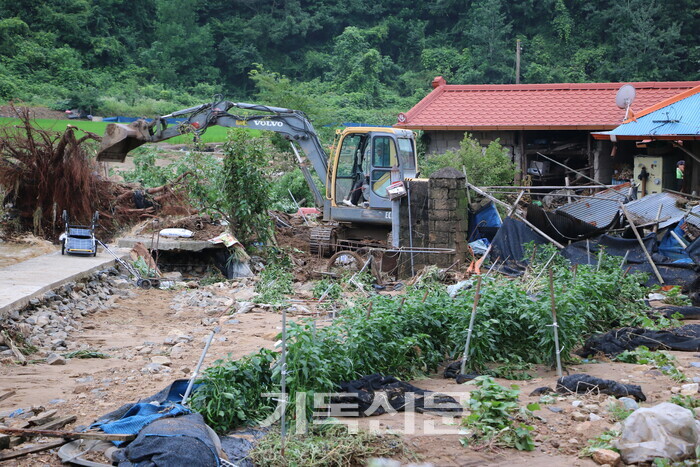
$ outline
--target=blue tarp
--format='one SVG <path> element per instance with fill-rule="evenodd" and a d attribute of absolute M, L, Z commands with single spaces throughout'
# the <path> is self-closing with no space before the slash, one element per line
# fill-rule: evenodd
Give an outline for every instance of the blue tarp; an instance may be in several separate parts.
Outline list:
<path fill-rule="evenodd" d="M 493 236 L 488 235 L 488 229 L 492 229 L 491 232 L 494 232 L 503 224 L 494 203 L 492 201 L 475 212 L 469 211 L 468 228 L 468 238 L 470 242 L 482 238 L 493 239 Z"/>
<path fill-rule="evenodd" d="M 191 413 L 189 409 L 177 403 L 172 403 L 162 406 L 149 403 L 136 403 L 119 419 L 114 421 L 103 423 L 96 423 L 91 426 L 99 428 L 106 433 L 115 434 L 138 434 L 142 428 L 154 421 L 166 417 L 174 417 Z M 121 442 L 115 442 L 117 446 Z"/>
<path fill-rule="evenodd" d="M 686 220 L 681 220 L 673 229 L 669 229 L 664 236 L 658 246 L 658 252 L 671 259 L 675 263 L 683 263 L 692 264 L 693 261 L 688 253 L 671 234 L 672 230 L 679 238 L 683 239 L 684 233 L 681 227 Z"/>

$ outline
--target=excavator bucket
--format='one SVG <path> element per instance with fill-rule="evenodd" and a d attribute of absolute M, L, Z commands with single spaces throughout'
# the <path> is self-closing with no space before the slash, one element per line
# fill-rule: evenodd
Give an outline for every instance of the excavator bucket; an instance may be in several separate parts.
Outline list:
<path fill-rule="evenodd" d="M 128 152 L 150 141 L 150 139 L 145 122 L 139 120 L 128 125 L 112 123 L 107 126 L 97 157 L 97 161 L 116 162 L 123 162 Z"/>

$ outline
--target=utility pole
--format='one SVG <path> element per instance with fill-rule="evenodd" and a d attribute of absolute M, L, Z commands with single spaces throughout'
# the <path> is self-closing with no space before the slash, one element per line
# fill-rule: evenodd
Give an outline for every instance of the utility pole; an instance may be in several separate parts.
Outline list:
<path fill-rule="evenodd" d="M 516 67 L 515 84 L 520 84 L 520 61 L 521 43 L 520 39 L 516 39 Z"/>

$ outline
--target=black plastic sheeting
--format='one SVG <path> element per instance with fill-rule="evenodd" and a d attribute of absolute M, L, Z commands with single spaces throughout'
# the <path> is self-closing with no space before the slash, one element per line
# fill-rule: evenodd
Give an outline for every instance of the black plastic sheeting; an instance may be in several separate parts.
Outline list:
<path fill-rule="evenodd" d="M 534 231 L 521 221 L 513 219 L 509 217 L 504 220 L 502 225 L 495 236 L 492 242 L 492 250 L 489 256 L 494 262 L 496 258 L 500 258 L 499 263 L 499 271 L 506 274 L 517 275 L 522 273 L 526 266 L 524 245 L 530 242 L 537 244 L 547 244 L 550 242 Z"/>
<path fill-rule="evenodd" d="M 648 274 L 649 278 L 644 285 L 649 286 L 659 283 L 654 271 L 638 241 L 636 238 L 628 239 L 605 234 L 593 239 L 585 240 L 573 243 L 568 246 L 562 251 L 562 255 L 568 259 L 574 264 L 586 264 L 597 265 L 598 254 L 601 246 L 608 255 L 623 257 L 627 256 L 625 268 L 630 267 L 630 272 Z M 699 264 L 675 263 L 671 259 L 657 253 L 658 249 L 658 242 L 655 234 L 650 234 L 642 239 L 655 264 L 666 284 L 679 285 L 685 290 L 691 290 L 700 270 Z"/>
<path fill-rule="evenodd" d="M 557 242 L 564 244 L 569 241 L 577 241 L 582 239 L 594 237 L 609 230 L 619 223 L 620 215 L 618 212 L 609 225 L 602 227 L 597 227 L 574 217 L 566 212 L 559 211 L 549 212 L 538 206 L 532 204 L 527 207 L 526 220 Z"/>
<path fill-rule="evenodd" d="M 689 324 L 674 329 L 657 331 L 640 328 L 625 327 L 590 337 L 576 354 L 582 357 L 593 357 L 600 353 L 610 357 L 615 356 L 627 350 L 633 350 L 640 346 L 645 346 L 652 350 L 700 351 L 700 324 Z"/>
<path fill-rule="evenodd" d="M 207 467 L 218 467 L 220 463 L 215 444 L 211 438 L 208 428 L 201 415 L 196 413 L 178 417 L 161 419 L 154 421 L 142 429 L 135 440 L 126 447 L 115 452 L 114 457 L 120 467 L 133 467 L 170 466 Z"/>
<path fill-rule="evenodd" d="M 651 286 L 659 283 L 651 265 L 649 264 L 645 254 L 636 238 L 623 238 L 604 234 L 597 237 L 574 242 L 561 251 L 561 255 L 567 258 L 573 264 L 587 264 L 596 265 L 600 248 L 604 246 L 604 251 L 609 255 L 623 257 L 627 254 L 627 264 L 625 268 L 630 267 L 630 273 L 647 273 L 648 279 L 644 285 Z M 530 242 L 537 244 L 546 244 L 550 242 L 537 233 L 523 222 L 507 217 L 492 242 L 491 260 L 500 258 L 498 272 L 511 275 L 520 275 L 524 271 L 528 261 L 524 245 Z M 674 263 L 671 259 L 657 253 L 658 249 L 658 242 L 655 234 L 648 234 L 643 241 L 666 284 L 680 285 L 684 291 L 694 293 L 700 284 L 700 239 L 695 240 L 686 250 L 696 264 Z"/>
<path fill-rule="evenodd" d="M 557 380 L 556 392 L 565 394 L 569 392 L 586 394 L 586 393 L 611 395 L 617 397 L 632 397 L 639 401 L 646 401 L 646 397 L 642 391 L 641 386 L 637 385 L 619 383 L 615 381 L 602 379 L 585 374 L 577 374 L 575 375 L 567 375 Z"/>
<path fill-rule="evenodd" d="M 337 404 L 343 416 L 365 416 L 380 415 L 391 411 L 384 405 L 385 401 L 395 412 L 401 412 L 411 408 L 418 412 L 447 412 L 462 413 L 462 406 L 452 397 L 419 388 L 410 384 L 401 381 L 394 377 L 373 374 L 354 381 L 339 383 L 340 394 L 331 398 L 331 404 Z M 379 394 L 386 395 L 385 399 L 374 399 Z"/>

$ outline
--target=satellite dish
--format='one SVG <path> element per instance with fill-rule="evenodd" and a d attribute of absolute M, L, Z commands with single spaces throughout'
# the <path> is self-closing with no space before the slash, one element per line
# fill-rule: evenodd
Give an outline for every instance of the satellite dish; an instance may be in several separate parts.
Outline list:
<path fill-rule="evenodd" d="M 636 96 L 636 90 L 632 84 L 626 84 L 621 87 L 618 91 L 615 98 L 616 104 L 619 108 L 626 110 L 624 119 L 625 121 L 628 117 L 630 107 L 634 100 Z"/>

